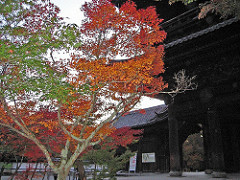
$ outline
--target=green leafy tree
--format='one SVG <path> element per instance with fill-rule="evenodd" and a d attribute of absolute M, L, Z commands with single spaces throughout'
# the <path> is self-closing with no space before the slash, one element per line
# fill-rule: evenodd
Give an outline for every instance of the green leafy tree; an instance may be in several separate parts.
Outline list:
<path fill-rule="evenodd" d="M 116 179 L 115 176 L 117 171 L 125 167 L 126 163 L 129 161 L 130 157 L 134 155 L 134 153 L 129 150 L 126 150 L 123 154 L 119 155 L 116 155 L 116 150 L 113 150 L 109 148 L 105 148 L 107 149 L 100 149 L 92 150 L 85 154 L 83 157 L 84 160 L 88 160 L 91 164 L 92 163 L 97 167 L 98 164 L 104 168 L 99 170 L 96 168 L 94 170 L 92 179 L 95 180 L 99 180 L 103 179 L 107 177 L 110 177 L 110 179 Z"/>
<path fill-rule="evenodd" d="M 110 179 L 115 179 L 114 176 L 115 176 L 117 171 L 121 169 L 125 168 L 127 162 L 129 161 L 130 157 L 134 155 L 134 151 L 133 153 L 128 147 L 128 145 L 132 144 L 137 143 L 143 132 L 143 130 L 136 130 L 132 129 L 129 127 L 124 127 L 116 130 L 110 135 L 100 144 L 92 148 L 85 152 L 83 156 L 81 158 L 81 162 L 85 161 L 89 161 L 89 162 L 94 164 L 95 166 L 100 165 L 104 168 L 99 171 L 99 170 L 95 168 L 93 175 L 93 179 L 102 179 L 108 177 L 112 178 Z M 118 151 L 119 147 L 121 150 L 120 154 Z"/>

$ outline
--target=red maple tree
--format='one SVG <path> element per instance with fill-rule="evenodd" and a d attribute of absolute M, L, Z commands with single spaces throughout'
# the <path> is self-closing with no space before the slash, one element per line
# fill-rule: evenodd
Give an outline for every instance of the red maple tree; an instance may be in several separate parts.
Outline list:
<path fill-rule="evenodd" d="M 23 5 L 6 1 L 9 6 L 3 6 L 5 12 L 1 14 L 6 24 L 1 30 L 1 52 L 0 115 L 0 125 L 32 141 L 41 151 L 50 166 L 58 175 L 58 180 L 65 180 L 71 167 L 79 156 L 83 152 L 89 147 L 99 143 L 114 132 L 113 123 L 118 120 L 115 115 L 121 115 L 132 109 L 143 95 L 158 93 L 167 86 L 159 75 L 164 72 L 164 64 L 162 59 L 164 54 L 162 43 L 167 34 L 158 26 L 162 20 L 158 18 L 154 6 L 146 9 L 137 9 L 135 3 L 128 1 L 118 9 L 109 0 L 95 0 L 86 3 L 82 8 L 86 17 L 81 28 L 74 25 L 62 25 L 57 15 L 58 9 L 52 4 L 43 0 L 32 3 L 27 2 Z M 58 49 L 73 50 L 70 59 L 56 60 L 53 56 L 53 52 Z M 60 157 L 60 162 L 53 161 L 53 153 L 51 149 Z M 14 27 L 9 27 L 7 23 L 19 21 Z M 45 53 L 50 52 L 50 59 L 46 59 Z M 4 37 L 4 33 L 9 34 Z M 81 46 L 78 45 L 81 40 Z M 15 15 L 19 12 L 19 16 Z M 41 108 L 44 104 L 45 108 Z"/>

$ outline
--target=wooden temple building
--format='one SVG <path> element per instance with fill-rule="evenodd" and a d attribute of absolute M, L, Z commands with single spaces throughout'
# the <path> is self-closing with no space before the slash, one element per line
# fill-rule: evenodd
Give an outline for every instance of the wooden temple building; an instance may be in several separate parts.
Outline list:
<path fill-rule="evenodd" d="M 199 20 L 197 16 L 199 12 L 198 4 L 194 3 L 189 6 L 185 6 L 179 2 L 170 6 L 166 0 L 159 1 L 155 0 L 134 0 L 140 9 L 151 5 L 155 6 L 160 17 L 165 19 L 161 26 L 168 33 L 167 38 L 164 44 L 166 53 L 164 59 L 166 71 L 164 74 L 165 81 L 168 82 L 170 87 L 174 83 L 172 78 L 174 73 L 184 68 L 189 76 L 196 76 L 197 90 L 187 92 L 177 95 L 174 99 L 167 95 L 160 95 L 156 97 L 164 100 L 166 105 L 158 106 L 146 109 L 146 114 L 142 114 L 133 112 L 121 118 L 116 126 L 119 127 L 126 126 L 130 126 L 134 128 L 144 128 L 144 135 L 134 149 L 138 151 L 137 166 L 137 171 L 142 172 L 154 171 L 165 172 L 170 172 L 170 176 L 181 176 L 182 170 L 182 154 L 181 149 L 183 143 L 188 136 L 201 130 L 203 131 L 206 173 L 212 173 L 212 177 L 225 177 L 227 172 L 240 172 L 240 21 L 232 16 L 222 20 L 219 16 L 210 13 L 206 18 Z M 142 153 L 151 153 L 154 152 L 156 161 L 153 163 L 142 163 L 141 156 Z M 116 4 L 122 3 L 122 1 L 116 0 Z"/>

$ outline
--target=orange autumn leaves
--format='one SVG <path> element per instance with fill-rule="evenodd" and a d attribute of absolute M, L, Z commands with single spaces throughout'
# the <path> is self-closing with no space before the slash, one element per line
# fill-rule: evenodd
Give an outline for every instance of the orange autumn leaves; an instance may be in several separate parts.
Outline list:
<path fill-rule="evenodd" d="M 40 67 L 39 70 L 42 77 L 38 76 L 32 81 L 26 80 L 22 78 L 26 83 L 21 89 L 16 85 L 17 89 L 16 93 L 17 107 L 9 106 L 10 116 L 6 113 L 6 109 L 0 106 L 0 122 L 6 125 L 10 125 L 17 130 L 31 134 L 47 148 L 47 142 L 59 150 L 65 146 L 64 142 L 70 140 L 72 151 L 83 144 L 87 147 L 112 134 L 116 130 L 112 126 L 116 116 L 124 113 L 132 108 L 145 93 L 152 94 L 159 92 L 166 86 L 160 74 L 164 72 L 164 63 L 163 63 L 164 49 L 162 43 L 167 34 L 161 29 L 160 25 L 161 19 L 159 19 L 154 7 L 149 7 L 146 9 L 137 9 L 133 2 L 128 1 L 118 9 L 108 0 L 93 0 L 93 2 L 86 3 L 83 8 L 86 18 L 80 30 L 81 46 L 76 48 L 69 61 L 64 62 L 64 67 L 56 62 L 49 63 L 47 67 L 41 66 L 41 61 L 35 61 L 31 63 L 25 62 L 32 69 Z M 59 75 L 60 73 L 62 78 L 60 78 L 55 81 L 54 77 Z M 48 73 L 50 69 L 52 73 L 48 81 Z M 45 105 L 45 107 L 40 107 L 41 103 Z M 32 88 L 27 87 L 32 83 Z M 70 33 L 69 37 L 75 36 Z M 106 113 L 110 116 L 105 118 Z M 37 102 L 33 102 L 35 97 Z M 81 150 L 76 150 L 77 154 Z M 32 91 L 36 91 L 35 95 Z M 88 142 L 87 138 L 91 138 Z"/>
<path fill-rule="evenodd" d="M 122 101 L 125 107 L 122 109 L 125 111 L 131 108 L 134 103 L 139 100 L 139 97 L 145 93 L 152 94 L 159 92 L 167 86 L 159 74 L 164 73 L 164 62 L 163 64 L 164 49 L 162 43 L 167 34 L 161 29 L 160 24 L 162 20 L 158 18 L 154 7 L 150 7 L 138 10 L 133 2 L 128 1 L 118 9 L 108 0 L 93 0 L 93 2 L 87 3 L 82 8 L 87 18 L 83 22 L 81 29 L 82 43 L 78 53 L 73 53 L 69 65 L 70 69 L 75 73 L 74 77 L 68 79 L 69 83 L 73 86 L 72 96 L 74 100 L 68 102 L 64 105 L 66 116 L 80 116 L 87 119 L 93 118 L 88 122 L 94 125 L 101 116 L 101 112 L 97 114 L 98 109 L 105 111 L 108 109 L 116 110 L 115 106 L 109 106 L 105 109 L 102 107 L 105 100 L 108 99 Z M 128 94 L 135 94 L 135 97 L 128 99 Z M 89 126 L 84 130 L 89 129 L 90 133 L 94 127 Z M 87 114 L 90 109 L 91 113 Z M 96 137 L 100 137 L 98 134 Z"/>
<path fill-rule="evenodd" d="M 12 112 L 13 118 L 21 118 L 20 122 L 22 126 L 29 129 L 39 140 L 44 140 L 43 142 L 50 137 L 50 139 L 58 139 L 58 142 L 53 143 L 59 146 L 64 143 L 66 139 L 71 138 L 62 131 L 59 125 L 57 114 L 57 112 L 50 110 L 47 106 L 37 111 L 30 111 L 27 109 L 22 109 L 17 113 Z M 78 137 L 82 136 L 83 139 L 87 139 L 91 134 L 97 127 L 97 125 L 89 125 L 83 128 L 83 125 L 78 125 L 72 130 L 72 134 Z M 92 142 L 98 141 L 111 134 L 116 130 L 112 127 L 110 123 L 106 123 L 95 135 L 92 140 Z M 0 107 L 1 116 L 0 117 L 1 122 L 10 125 L 19 131 L 19 126 L 15 125 L 13 119 L 7 115 L 6 111 L 4 111 L 3 107 Z M 61 116 L 65 120 L 64 124 L 66 128 L 70 131 L 72 123 L 73 122 L 69 123 L 69 120 L 72 120 L 73 117 L 66 116 L 69 112 Z M 71 140 L 75 146 L 78 142 L 72 139 Z M 67 111 L 62 111 L 65 112 Z"/>
<path fill-rule="evenodd" d="M 137 9 L 135 3 L 128 1 L 118 9 L 108 0 L 93 0 L 93 2 L 84 4 L 83 9 L 87 17 L 85 20 L 81 29 L 83 39 L 82 41 L 82 45 L 79 49 L 81 53 L 72 55 L 72 60 L 69 66 L 79 74 L 70 82 L 76 87 L 79 87 L 88 82 L 94 91 L 107 85 L 109 90 L 120 93 L 132 93 L 138 91 L 142 91 L 143 87 L 148 89 L 160 91 L 167 86 L 166 85 L 161 78 L 153 78 L 153 76 L 164 72 L 164 64 L 162 59 L 164 54 L 164 50 L 162 45 L 160 45 L 166 37 L 166 33 L 161 29 L 159 25 L 162 20 L 158 18 L 154 7 L 149 7 L 146 9 Z"/>

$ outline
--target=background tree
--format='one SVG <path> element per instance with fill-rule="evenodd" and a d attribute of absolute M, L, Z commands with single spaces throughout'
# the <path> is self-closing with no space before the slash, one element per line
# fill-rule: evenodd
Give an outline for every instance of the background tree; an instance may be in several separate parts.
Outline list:
<path fill-rule="evenodd" d="M 47 162 L 44 154 L 34 142 L 24 137 L 8 129 L 1 127 L 1 149 L 3 150 L 0 155 L 2 155 L 3 160 L 10 160 L 5 163 L 15 162 L 17 163 L 16 168 L 11 176 L 11 178 L 21 178 L 25 177 L 25 179 L 31 179 L 39 175 L 36 171 L 40 164 L 46 164 Z M 50 153 L 52 158 L 56 158 L 60 156 L 60 152 L 62 147 L 64 146 L 64 142 L 66 138 L 63 133 L 59 132 L 59 128 L 56 128 L 49 126 L 54 119 L 54 117 L 56 121 L 57 114 L 53 112 L 47 112 L 46 108 L 41 108 L 39 112 L 36 113 L 34 119 L 40 124 L 34 124 L 34 127 L 31 127 L 37 131 L 38 131 L 38 138 L 47 148 Z M 29 166 L 26 170 L 19 172 L 19 167 L 20 169 L 23 162 L 29 164 Z M 43 173 L 45 174 L 47 170 L 46 167 Z M 42 117 L 44 113 L 44 118 Z"/>
<path fill-rule="evenodd" d="M 183 159 L 185 166 L 185 168 L 192 170 L 199 170 L 197 171 L 204 170 L 204 155 L 203 142 L 202 133 L 197 133 L 189 136 L 186 140 L 183 145 Z"/>
<path fill-rule="evenodd" d="M 154 78 L 153 76 L 164 72 L 162 57 L 163 57 L 163 46 L 153 46 L 161 43 L 167 34 L 159 28 L 160 21 L 153 7 L 137 10 L 133 2 L 128 1 L 118 9 L 107 0 L 95 0 L 83 6 L 86 18 L 80 30 L 76 25 L 65 25 L 61 23 L 61 19 L 57 14 L 59 9 L 47 1 L 15 1 L 1 1 L 0 52 L 1 65 L 0 90 L 0 125 L 30 140 L 38 147 L 50 166 L 58 176 L 59 180 L 65 180 L 71 167 L 82 152 L 87 148 L 99 143 L 114 131 L 112 124 L 116 120 L 115 115 L 124 113 L 134 107 L 142 95 L 160 93 L 166 86 L 161 76 Z M 53 52 L 59 48 L 67 51 L 74 51 L 69 59 L 55 59 Z M 50 150 L 55 147 L 56 154 L 60 159 L 59 163 L 54 161 L 54 153 Z M 120 56 L 128 60 L 115 63 Z M 46 53 L 50 51 L 50 57 L 46 58 Z"/>
<path fill-rule="evenodd" d="M 16 136 L 12 136 L 8 129 L 7 129 L 0 127 L 0 165 L 1 169 L 0 174 L 0 179 L 5 174 L 12 175 L 9 171 L 12 167 L 11 162 L 15 160 L 16 164 L 16 167 L 15 172 L 17 172 L 21 164 L 22 164 L 24 151 L 25 151 L 26 143 L 22 143 L 17 145 L 15 144 L 18 140 Z"/>

